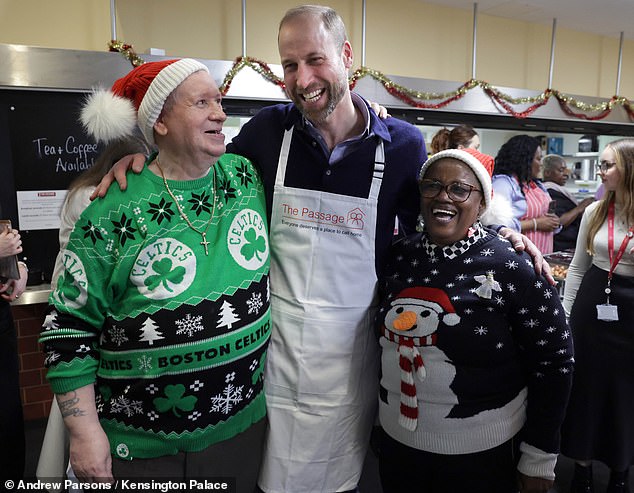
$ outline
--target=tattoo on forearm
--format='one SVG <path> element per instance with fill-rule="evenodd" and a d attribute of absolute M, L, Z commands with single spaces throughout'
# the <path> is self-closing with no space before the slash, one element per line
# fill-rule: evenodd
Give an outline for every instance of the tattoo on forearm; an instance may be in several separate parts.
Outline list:
<path fill-rule="evenodd" d="M 63 398 L 60 394 L 58 401 L 59 407 L 63 418 L 70 416 L 83 416 L 87 413 L 83 410 L 78 407 L 79 399 L 75 391 L 71 392 L 66 394 L 64 394 Z M 67 395 L 69 397 L 66 399 Z"/>

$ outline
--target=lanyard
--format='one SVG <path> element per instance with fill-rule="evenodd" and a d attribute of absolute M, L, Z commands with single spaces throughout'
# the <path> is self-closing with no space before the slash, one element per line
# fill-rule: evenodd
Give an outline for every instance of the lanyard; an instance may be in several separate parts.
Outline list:
<path fill-rule="evenodd" d="M 630 227 L 620 246 L 620 247 L 615 257 L 614 254 L 614 226 L 615 208 L 614 201 L 612 201 L 609 206 L 608 211 L 608 249 L 610 265 L 610 269 L 608 273 L 608 290 L 609 288 L 613 273 L 618 263 L 622 257 L 628 244 L 634 233 L 634 226 Z M 609 291 L 605 291 L 609 294 Z"/>

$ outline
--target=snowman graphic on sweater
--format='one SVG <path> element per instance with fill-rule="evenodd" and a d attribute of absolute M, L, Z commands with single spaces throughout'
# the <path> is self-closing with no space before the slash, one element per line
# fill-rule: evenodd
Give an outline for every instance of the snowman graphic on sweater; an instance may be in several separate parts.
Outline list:
<path fill-rule="evenodd" d="M 437 330 L 440 324 L 451 327 L 457 325 L 460 321 L 447 295 L 442 289 L 426 287 L 411 287 L 401 291 L 391 303 L 387 311 L 381 330 L 380 342 L 382 350 L 381 404 L 392 408 L 399 407 L 398 423 L 408 430 L 417 430 L 419 414 L 417 394 L 429 396 L 453 394 L 450 405 L 458 404 L 458 400 L 451 390 L 450 386 L 456 374 L 456 369 L 444 352 L 436 346 L 437 338 Z M 401 389 L 399 402 L 391 402 L 397 389 Z M 447 410 L 435 409 L 443 413 Z"/>

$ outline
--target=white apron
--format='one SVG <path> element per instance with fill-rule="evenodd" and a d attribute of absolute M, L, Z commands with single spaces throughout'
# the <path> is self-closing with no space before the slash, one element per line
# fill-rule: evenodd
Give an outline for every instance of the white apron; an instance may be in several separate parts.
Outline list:
<path fill-rule="evenodd" d="M 276 178 L 271 221 L 271 284 L 272 330 L 267 359 L 265 386 L 270 429 L 267 437 L 259 484 L 266 493 L 338 492 L 356 488 L 361 473 L 378 402 L 379 346 L 373 327 L 377 281 L 375 266 L 375 247 L 377 204 L 384 166 L 384 149 L 382 140 L 376 149 L 374 174 L 368 199 L 316 191 L 285 187 L 284 182 L 292 133 L 291 129 L 285 132 Z"/>

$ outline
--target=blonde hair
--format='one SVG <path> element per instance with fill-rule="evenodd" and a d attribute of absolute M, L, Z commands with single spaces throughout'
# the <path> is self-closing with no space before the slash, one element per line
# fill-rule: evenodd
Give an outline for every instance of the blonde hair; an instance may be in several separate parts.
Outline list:
<path fill-rule="evenodd" d="M 593 214 L 589 219 L 588 234 L 586 240 L 586 247 L 587 251 L 590 255 L 594 255 L 594 239 L 597 233 L 607 218 L 608 210 L 610 203 L 614 201 L 618 194 L 622 217 L 630 224 L 634 224 L 634 139 L 630 138 L 624 138 L 612 142 L 606 145 L 606 148 L 610 148 L 615 154 L 616 160 L 616 168 L 620 172 L 621 178 L 618 182 L 617 191 L 607 191 L 604 197 L 599 203 Z"/>
<path fill-rule="evenodd" d="M 136 153 L 141 153 L 147 155 L 152 151 L 152 147 L 148 145 L 141 132 L 136 126 L 133 133 L 129 136 L 119 138 L 109 142 L 96 159 L 93 165 L 81 174 L 71 182 L 66 200 L 79 189 L 91 186 L 96 186 L 104 176 L 118 160 L 128 155 Z"/>

